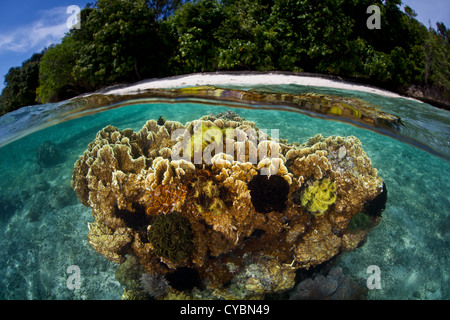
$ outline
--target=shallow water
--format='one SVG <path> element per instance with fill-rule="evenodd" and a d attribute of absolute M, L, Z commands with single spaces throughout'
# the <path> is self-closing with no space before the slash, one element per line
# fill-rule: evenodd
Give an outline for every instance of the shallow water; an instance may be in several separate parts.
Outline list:
<path fill-rule="evenodd" d="M 119 299 L 124 290 L 113 274 L 118 265 L 107 260 L 92 249 L 87 240 L 87 223 L 93 221 L 90 209 L 80 204 L 70 185 L 74 163 L 101 129 L 110 124 L 122 129 L 128 128 L 139 130 L 147 120 L 163 116 L 167 119 L 185 123 L 209 114 L 230 110 L 229 106 L 181 102 L 173 103 L 136 104 L 89 115 L 47 127 L 24 136 L 0 148 L 0 231 L 3 235 L 0 240 L 0 299 Z M 292 142 L 302 143 L 319 133 L 325 136 L 357 136 L 361 141 L 364 149 L 388 188 L 388 201 L 381 222 L 369 235 L 367 242 L 356 250 L 342 254 L 336 261 L 345 274 L 364 281 L 370 276 L 366 272 L 369 265 L 378 265 L 381 271 L 381 289 L 368 290 L 368 299 L 450 299 L 449 259 L 450 231 L 450 200 L 448 196 L 450 185 L 449 141 L 450 137 L 450 113 L 424 104 L 401 98 L 388 98 L 368 93 L 287 85 L 274 87 L 259 87 L 264 90 L 292 93 L 308 91 L 355 97 L 380 106 L 383 110 L 401 117 L 404 124 L 400 134 L 421 144 L 430 146 L 438 156 L 389 136 L 341 122 L 311 117 L 301 113 L 253 108 L 232 110 L 247 120 L 254 121 L 258 128 L 279 129 L 279 136 Z M 31 123 L 39 125 L 52 123 L 56 116 L 48 111 L 64 105 L 58 104 L 20 110 L 0 120 L 2 137 L 28 129 Z M 46 140 L 57 144 L 64 156 L 47 168 L 39 163 L 38 149 Z M 67 283 L 72 273 L 66 271 L 71 264 L 79 267 L 81 278 L 81 289 L 71 290 Z"/>

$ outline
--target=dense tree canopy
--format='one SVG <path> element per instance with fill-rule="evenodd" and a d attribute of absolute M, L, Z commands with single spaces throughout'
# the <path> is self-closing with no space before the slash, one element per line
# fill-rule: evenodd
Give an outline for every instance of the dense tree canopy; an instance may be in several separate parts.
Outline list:
<path fill-rule="evenodd" d="M 5 86 L 0 97 L 0 114 L 15 110 L 23 106 L 31 105 L 35 104 L 36 95 L 35 91 L 39 83 L 38 79 L 39 75 L 39 62 L 43 54 L 44 53 L 36 53 L 29 59 L 23 62 L 21 67 L 12 67 L 6 75 L 5 78 Z"/>
<path fill-rule="evenodd" d="M 445 99 L 450 99 L 450 47 L 449 40 L 450 32 L 443 23 L 437 23 L 436 28 L 426 27 L 416 20 L 414 10 L 408 7 L 400 10 L 401 0 L 328 0 L 324 1 L 306 0 L 199 0 L 195 1 L 175 0 L 100 0 L 82 10 L 81 28 L 71 30 L 59 44 L 50 47 L 42 54 L 33 56 L 20 67 L 11 69 L 5 78 L 6 86 L 0 98 L 0 106 L 3 112 L 38 102 L 56 101 L 116 83 L 125 83 L 150 78 L 197 72 L 229 70 L 286 71 L 304 71 L 336 75 L 371 83 L 404 93 L 412 86 L 438 92 Z M 375 3 L 381 10 L 381 29 L 369 29 L 366 24 L 368 17 L 367 8 Z"/>
<path fill-rule="evenodd" d="M 85 82 L 88 87 L 96 88 L 100 86 L 118 81 L 137 81 L 154 73 L 160 66 L 153 63 L 155 57 L 159 55 L 157 50 L 160 46 L 154 12 L 148 6 L 146 0 L 98 0 L 95 8 L 88 16 L 82 27 L 88 29 L 87 39 L 80 39 L 80 44 L 75 65 L 73 69 L 74 80 Z"/>

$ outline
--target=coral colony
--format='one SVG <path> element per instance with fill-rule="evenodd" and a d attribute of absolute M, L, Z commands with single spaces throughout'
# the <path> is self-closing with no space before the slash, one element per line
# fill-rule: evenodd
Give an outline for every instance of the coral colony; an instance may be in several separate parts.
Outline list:
<path fill-rule="evenodd" d="M 278 140 L 277 131 L 273 129 L 270 136 L 250 121 L 226 113 L 206 116 L 185 124 L 164 119 L 150 120 L 137 132 L 130 129 L 120 130 L 112 126 L 102 129 L 75 163 L 72 184 L 80 201 L 92 209 L 94 222 L 89 224 L 88 240 L 92 247 L 106 258 L 119 264 L 121 269 L 134 272 L 118 272 L 125 287 L 123 299 L 138 299 L 149 296 L 160 299 L 191 298 L 263 298 L 268 294 L 285 292 L 294 288 L 296 269 L 306 270 L 319 265 L 342 252 L 353 250 L 364 241 L 371 229 L 379 223 L 386 199 L 386 188 L 358 139 L 353 136 L 346 137 L 317 135 L 301 145 Z"/>

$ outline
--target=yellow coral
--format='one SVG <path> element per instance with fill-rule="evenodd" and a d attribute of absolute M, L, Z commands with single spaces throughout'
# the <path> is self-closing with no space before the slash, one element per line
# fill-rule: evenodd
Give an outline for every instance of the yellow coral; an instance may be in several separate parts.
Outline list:
<path fill-rule="evenodd" d="M 313 213 L 316 217 L 324 214 L 331 204 L 332 205 L 336 200 L 336 183 L 329 180 L 329 179 L 325 178 L 320 181 L 316 181 L 304 191 L 301 197 L 301 205 L 305 207 L 309 212 Z"/>

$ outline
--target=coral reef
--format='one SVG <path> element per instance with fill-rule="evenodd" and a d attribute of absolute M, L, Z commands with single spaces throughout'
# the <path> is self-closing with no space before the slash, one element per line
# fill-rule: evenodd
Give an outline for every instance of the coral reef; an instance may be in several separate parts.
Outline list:
<path fill-rule="evenodd" d="M 249 264 L 244 268 L 233 278 L 229 291 L 233 292 L 235 296 L 239 297 L 239 294 L 241 294 L 240 298 L 250 298 L 243 293 L 250 293 L 254 296 L 264 297 L 265 294 L 272 293 L 270 294 L 284 292 L 288 288 L 293 288 L 295 281 L 295 273 L 293 273 L 289 265 L 282 265 L 276 259 L 264 260 Z M 245 287 L 245 291 L 241 290 Z M 236 293 L 232 291 L 236 289 Z"/>
<path fill-rule="evenodd" d="M 349 275 L 342 275 L 342 268 L 333 268 L 326 277 L 320 274 L 314 277 L 314 279 L 310 278 L 304 280 L 297 285 L 290 297 L 291 300 L 361 300 L 366 298 L 367 290 L 362 284 L 354 280 Z"/>
<path fill-rule="evenodd" d="M 328 179 L 324 178 L 320 181 L 314 181 L 313 185 L 307 187 L 303 192 L 301 199 L 301 205 L 306 208 L 309 212 L 313 213 L 317 217 L 323 215 L 328 209 L 336 200 L 336 184 Z"/>
<path fill-rule="evenodd" d="M 352 136 L 346 137 L 316 135 L 303 144 L 290 144 L 285 140 L 272 139 L 263 129 L 231 112 L 215 116 L 211 114 L 185 124 L 168 120 L 162 121 L 148 120 L 140 131 L 121 130 L 109 125 L 98 132 L 95 139 L 75 163 L 71 184 L 81 203 L 91 208 L 94 220 L 89 226 L 88 241 L 94 249 L 108 259 L 123 265 L 132 257 L 143 268 L 135 283 L 144 274 L 163 276 L 168 281 L 170 289 L 161 298 L 189 297 L 194 298 L 256 298 L 293 289 L 296 270 L 315 267 L 343 252 L 352 250 L 365 241 L 368 234 L 382 219 L 379 213 L 386 203 L 386 188 L 358 139 Z M 371 226 L 367 228 L 353 228 L 360 212 L 370 218 Z M 202 133 L 200 144 L 202 152 L 192 154 L 193 148 L 189 145 L 197 131 Z M 142 296 L 134 286 L 128 285 L 125 298 Z M 188 273 L 191 283 L 182 283 Z"/>
<path fill-rule="evenodd" d="M 221 105 L 227 103 L 231 106 L 236 103 L 254 105 L 256 101 L 260 105 L 286 105 L 291 107 L 309 112 L 331 116 L 337 118 L 353 123 L 360 123 L 365 126 L 380 127 L 392 131 L 397 131 L 404 125 L 399 117 L 380 110 L 378 107 L 367 102 L 356 98 L 339 96 L 308 92 L 296 94 L 292 94 L 269 91 L 255 90 L 244 90 L 224 88 L 220 88 L 212 86 L 197 86 L 195 87 L 190 87 L 170 89 L 148 89 L 143 93 L 131 96 L 125 95 L 116 95 L 105 97 L 105 96 L 94 94 L 73 99 L 74 104 L 106 106 L 115 103 L 141 97 L 146 98 L 156 97 L 159 98 L 165 97 L 170 99 L 187 98 L 200 98 L 203 100 L 219 100 Z M 221 118 L 225 120 L 233 120 L 239 122 L 244 120 L 233 112 L 227 111 L 216 115 L 210 114 L 211 118 Z M 209 121 L 209 116 L 205 117 Z"/>
<path fill-rule="evenodd" d="M 147 215 L 156 215 L 160 213 L 166 214 L 174 210 L 177 204 L 182 204 L 185 200 L 187 193 L 187 187 L 184 185 L 175 185 L 171 184 L 169 185 L 159 185 L 151 192 L 147 192 L 146 195 L 147 199 L 145 201 L 147 202 L 145 211 Z"/>

